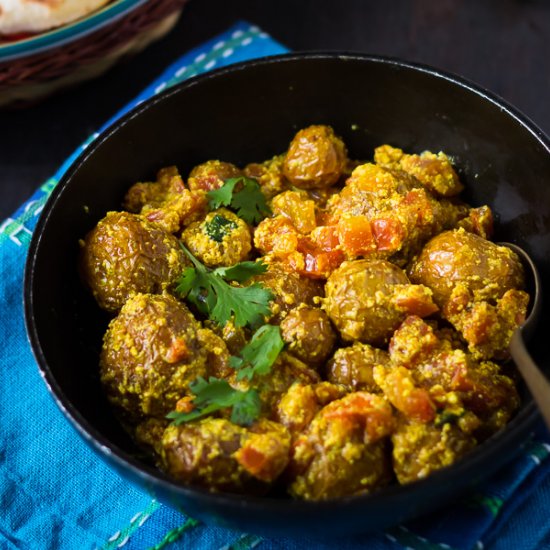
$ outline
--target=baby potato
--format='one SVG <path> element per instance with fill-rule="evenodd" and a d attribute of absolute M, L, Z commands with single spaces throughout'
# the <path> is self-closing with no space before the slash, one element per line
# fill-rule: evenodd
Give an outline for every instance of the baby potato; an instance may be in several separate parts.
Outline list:
<path fill-rule="evenodd" d="M 347 167 L 347 150 L 342 140 L 336 135 L 331 127 L 320 125 L 313 125 L 299 131 L 292 140 L 285 158 L 283 170 L 285 177 L 295 186 L 302 189 L 327 188 L 339 181 Z"/>
<path fill-rule="evenodd" d="M 247 259 L 252 247 L 252 238 L 248 225 L 234 213 L 224 208 L 220 208 L 209 213 L 202 221 L 193 223 L 182 232 L 182 241 L 196 258 L 209 267 L 230 266 Z"/>
<path fill-rule="evenodd" d="M 177 481 L 218 490 L 240 493 L 244 492 L 261 494 L 267 490 L 269 486 L 283 471 L 289 461 L 290 436 L 286 428 L 280 424 L 263 419 L 248 428 L 238 426 L 224 419 L 218 418 L 206 418 L 188 425 L 170 426 L 165 430 L 161 444 L 161 465 L 166 472 Z"/>
<path fill-rule="evenodd" d="M 487 240 L 463 229 L 442 232 L 428 242 L 410 269 L 409 276 L 413 282 L 425 285 L 432 289 L 435 301 L 441 308 L 449 300 L 457 284 L 463 285 L 471 292 L 474 299 L 494 301 L 502 297 L 507 290 L 521 288 L 523 284 L 523 268 L 517 255 L 510 249 Z"/>
<path fill-rule="evenodd" d="M 385 260 L 354 260 L 343 264 L 329 276 L 325 287 L 326 295 L 323 306 L 344 340 L 349 341 L 357 340 L 376 346 L 382 346 L 387 344 L 392 334 L 408 314 L 415 312 L 422 317 L 438 311 L 431 298 L 431 292 L 426 287 L 411 285 L 405 273 L 397 266 Z"/>
<path fill-rule="evenodd" d="M 315 367 L 321 366 L 331 354 L 336 341 L 336 335 L 327 314 L 322 309 L 305 306 L 301 306 L 290 311 L 280 324 L 283 340 L 287 343 L 289 352 L 303 361 L 310 366 Z"/>
<path fill-rule="evenodd" d="M 222 187 L 226 179 L 242 176 L 242 171 L 232 163 L 215 160 L 209 160 L 194 167 L 189 174 L 187 182 L 189 188 L 193 191 L 201 190 L 204 191 L 211 191 Z"/>
<path fill-rule="evenodd" d="M 112 404 L 121 412 L 122 416 L 133 422 L 147 416 L 162 417 L 173 409 L 177 400 L 187 394 L 190 383 L 198 377 L 207 375 L 207 353 L 199 337 L 200 326 L 186 306 L 170 295 L 137 294 L 127 301 L 116 318 L 112 320 L 104 337 L 100 360 L 100 377 L 105 391 Z"/>
<path fill-rule="evenodd" d="M 347 347 L 339 348 L 327 365 L 327 380 L 335 384 L 341 384 L 350 391 L 367 391 L 373 393 L 381 393 L 381 390 L 374 380 L 373 374 L 373 370 L 376 365 L 387 365 L 389 362 L 388 352 L 360 342 L 356 342 L 352 345 Z"/>
<path fill-rule="evenodd" d="M 289 270 L 284 267 L 282 263 L 276 262 L 269 262 L 267 271 L 250 279 L 250 283 L 259 283 L 274 293 L 274 300 L 272 304 L 273 317 L 270 322 L 280 322 L 293 309 L 301 304 L 305 304 L 311 306 L 315 305 L 315 299 L 323 295 L 323 286 L 321 282 L 304 277 L 294 271 Z"/>
<path fill-rule="evenodd" d="M 80 269 L 83 280 L 91 290 L 100 307 L 109 312 L 116 313 L 124 304 L 126 300 L 137 293 L 160 293 L 174 285 L 184 268 L 189 263 L 176 238 L 138 215 L 125 212 L 109 212 L 85 238 L 81 243 Z"/>

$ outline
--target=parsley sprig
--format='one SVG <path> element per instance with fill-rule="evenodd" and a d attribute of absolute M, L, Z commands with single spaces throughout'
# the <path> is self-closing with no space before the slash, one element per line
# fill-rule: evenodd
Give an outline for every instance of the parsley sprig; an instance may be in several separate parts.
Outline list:
<path fill-rule="evenodd" d="M 261 189 L 260 185 L 254 179 L 243 176 L 227 179 L 221 188 L 208 192 L 209 207 L 213 210 L 225 206 L 235 211 L 237 215 L 250 224 L 257 224 L 264 218 L 271 213 Z"/>
<path fill-rule="evenodd" d="M 231 408 L 231 422 L 243 426 L 251 425 L 258 417 L 261 409 L 261 401 L 257 390 L 253 389 L 242 391 L 232 388 L 226 380 L 210 377 L 208 381 L 200 377 L 189 386 L 194 395 L 193 404 L 196 409 L 186 413 L 175 411 L 168 413 L 167 418 L 172 419 L 173 424 L 177 425 L 202 418 L 223 409 Z"/>
<path fill-rule="evenodd" d="M 237 370 L 237 380 L 247 379 L 252 380 L 254 376 L 268 374 L 273 364 L 284 347 L 284 342 L 281 335 L 281 331 L 278 326 L 270 325 L 262 325 L 255 333 L 248 344 L 242 349 L 238 357 L 234 356 L 230 357 L 230 366 Z"/>
<path fill-rule="evenodd" d="M 227 281 L 244 282 L 255 275 L 265 272 L 268 268 L 261 262 L 243 262 L 228 268 L 220 268 L 213 270 L 209 270 L 200 262 L 196 259 L 186 247 L 182 245 L 183 250 L 193 263 L 194 267 L 187 267 L 180 277 L 176 290 L 187 300 L 196 306 L 199 311 L 223 327 L 233 316 L 235 326 L 239 327 L 246 326 L 256 327 L 262 323 L 264 317 L 270 314 L 269 302 L 273 299 L 273 293 L 257 283 L 244 287 L 231 286 Z"/>

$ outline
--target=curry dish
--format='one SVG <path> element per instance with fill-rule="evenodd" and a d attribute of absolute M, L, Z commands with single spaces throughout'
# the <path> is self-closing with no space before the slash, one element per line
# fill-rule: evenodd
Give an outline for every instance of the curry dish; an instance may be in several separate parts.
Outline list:
<path fill-rule="evenodd" d="M 471 207 L 459 198 L 464 186 L 445 153 L 408 154 L 387 144 L 376 148 L 370 161 L 350 160 L 345 143 L 329 126 L 315 125 L 298 131 L 283 154 L 242 167 L 214 159 L 193 168 L 185 181 L 175 167 L 163 168 L 154 182 L 138 182 L 128 190 L 120 212 L 109 212 L 81 242 L 80 272 L 100 307 L 113 315 L 103 341 L 99 367 L 101 383 L 120 421 L 163 472 L 177 482 L 210 490 L 249 494 L 286 493 L 303 500 L 322 500 L 374 491 L 391 483 L 407 484 L 452 464 L 506 425 L 520 405 L 513 369 L 506 361 L 511 334 L 525 319 L 528 302 L 520 259 L 508 248 L 492 243 L 493 217 L 489 206 Z"/>

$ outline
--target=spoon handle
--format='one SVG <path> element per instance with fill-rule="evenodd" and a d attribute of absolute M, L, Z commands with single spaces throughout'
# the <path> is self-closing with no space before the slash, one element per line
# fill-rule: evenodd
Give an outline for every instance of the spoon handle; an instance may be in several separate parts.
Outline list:
<path fill-rule="evenodd" d="M 550 383 L 536 365 L 525 347 L 521 331 L 521 329 L 517 329 L 514 333 L 511 340 L 509 349 L 512 357 L 517 367 L 524 379 L 548 427 L 550 428 Z"/>

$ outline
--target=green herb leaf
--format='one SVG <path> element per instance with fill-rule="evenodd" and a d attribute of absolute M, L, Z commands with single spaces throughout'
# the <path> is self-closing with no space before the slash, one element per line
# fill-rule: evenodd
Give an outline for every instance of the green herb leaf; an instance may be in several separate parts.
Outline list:
<path fill-rule="evenodd" d="M 213 210 L 220 208 L 222 206 L 230 206 L 233 194 L 234 187 L 238 183 L 241 178 L 231 178 L 226 180 L 223 186 L 217 189 L 208 192 L 207 195 L 208 200 L 210 209 Z"/>
<path fill-rule="evenodd" d="M 173 420 L 173 424 L 177 425 L 199 419 L 225 408 L 232 408 L 231 421 L 236 424 L 243 426 L 251 425 L 259 416 L 261 409 L 261 402 L 258 392 L 254 389 L 243 391 L 232 388 L 226 380 L 210 377 L 208 381 L 201 377 L 190 385 L 190 389 L 195 395 L 193 402 L 197 409 L 187 413 L 175 411 L 170 412 L 166 417 Z"/>
<path fill-rule="evenodd" d="M 240 380 L 245 379 L 252 380 L 254 376 L 267 374 L 270 370 L 284 346 L 284 342 L 282 338 L 280 328 L 273 325 L 262 325 L 255 333 L 250 341 L 241 351 L 238 357 L 232 356 L 230 359 L 230 366 L 238 370 L 237 379 Z"/>
<path fill-rule="evenodd" d="M 212 281 L 212 287 L 217 296 L 216 305 L 211 311 L 210 317 L 221 325 L 225 325 L 233 316 L 235 327 L 248 326 L 255 327 L 262 323 L 263 319 L 271 313 L 269 303 L 273 298 L 272 293 L 256 283 L 247 287 L 234 287 L 229 285 L 221 279 Z"/>
<path fill-rule="evenodd" d="M 189 267 L 184 270 L 178 282 L 176 291 L 190 302 L 194 304 L 201 313 L 205 315 L 209 315 L 209 313 L 216 305 L 217 298 L 214 292 L 210 292 L 211 286 L 208 271 L 197 268 Z"/>
<path fill-rule="evenodd" d="M 236 212 L 238 216 L 245 220 L 248 224 L 257 224 L 265 217 L 271 213 L 265 198 L 257 181 L 251 178 L 243 176 L 227 179 L 221 188 L 211 191 L 207 195 L 211 209 L 216 209 L 222 206 L 227 206 Z"/>
<path fill-rule="evenodd" d="M 249 426 L 259 417 L 261 410 L 261 400 L 257 390 L 251 389 L 245 392 L 238 392 L 242 396 L 233 404 L 231 418 L 231 422 L 243 426 Z"/>
<path fill-rule="evenodd" d="M 219 275 L 227 281 L 245 282 L 252 277 L 267 272 L 267 265 L 261 260 L 256 262 L 250 261 L 245 261 L 230 267 L 223 267 L 215 269 L 213 272 Z"/>
<path fill-rule="evenodd" d="M 242 282 L 257 272 L 265 272 L 265 266 L 256 267 L 252 268 L 253 262 L 244 262 L 244 268 L 239 263 L 229 268 L 221 268 L 221 270 L 210 271 L 203 265 L 182 245 L 183 249 L 195 266 L 186 268 L 178 281 L 176 290 L 185 299 L 196 306 L 199 311 L 219 324 L 223 326 L 233 317 L 235 326 L 239 327 L 248 325 L 254 327 L 262 323 L 264 317 L 271 313 L 269 303 L 274 297 L 271 291 L 267 290 L 257 282 L 247 287 L 238 287 L 228 284 L 224 279 L 225 277 Z"/>

